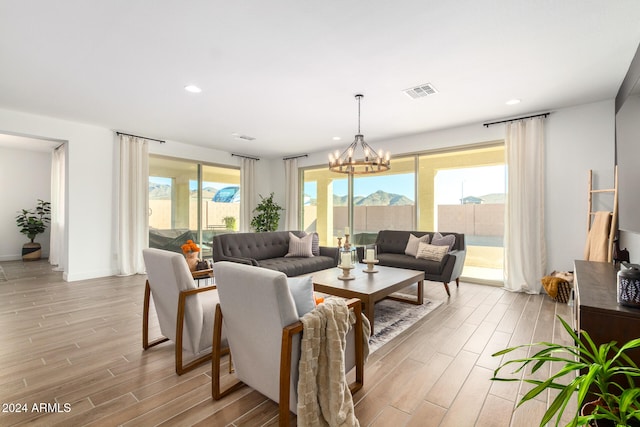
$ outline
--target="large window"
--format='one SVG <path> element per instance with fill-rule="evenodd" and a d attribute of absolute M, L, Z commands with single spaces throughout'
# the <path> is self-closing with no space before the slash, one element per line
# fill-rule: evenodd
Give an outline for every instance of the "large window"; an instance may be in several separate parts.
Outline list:
<path fill-rule="evenodd" d="M 193 239 L 201 248 L 203 257 L 211 258 L 211 241 L 214 234 L 234 231 L 238 229 L 240 192 L 240 169 L 201 164 L 195 162 L 150 155 L 149 164 L 149 247 L 160 248 L 180 252 L 180 247 L 187 239 Z"/>
<path fill-rule="evenodd" d="M 302 169 L 303 195 L 302 218 L 305 231 L 318 231 L 322 245 L 335 246 L 345 227 L 351 227 L 352 241 L 360 245 L 374 242 L 378 230 L 387 229 L 456 232 L 464 233 L 467 253 L 463 277 L 485 281 L 501 281 L 503 268 L 503 243 L 505 186 L 504 144 L 498 143 L 492 145 L 393 158 L 391 170 L 380 174 L 350 176 L 331 172 L 325 167 Z"/>

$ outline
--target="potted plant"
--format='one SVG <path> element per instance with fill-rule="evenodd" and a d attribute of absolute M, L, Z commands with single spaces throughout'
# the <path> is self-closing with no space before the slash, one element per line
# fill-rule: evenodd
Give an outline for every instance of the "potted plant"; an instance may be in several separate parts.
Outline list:
<path fill-rule="evenodd" d="M 227 216 L 223 218 L 223 221 L 227 230 L 235 230 L 236 226 L 236 218 L 232 216 Z"/>
<path fill-rule="evenodd" d="M 273 231 L 277 230 L 280 217 L 280 211 L 285 210 L 273 200 L 274 195 L 273 191 L 268 198 L 263 198 L 260 194 L 261 201 L 254 210 L 253 212 L 258 212 L 251 221 L 251 227 L 257 232 Z"/>
<path fill-rule="evenodd" d="M 24 209 L 16 217 L 16 225 L 20 228 L 20 232 L 28 236 L 31 242 L 23 244 L 22 253 L 22 257 L 24 261 L 36 260 L 41 257 L 41 244 L 33 241 L 37 235 L 45 232 L 47 225 L 50 221 L 50 202 L 46 202 L 38 198 L 37 208 L 28 210 Z"/>
<path fill-rule="evenodd" d="M 557 414 L 555 426 L 558 426 L 565 409 L 577 393 L 577 410 L 568 426 L 587 425 L 640 426 L 640 388 L 635 386 L 636 377 L 640 377 L 640 369 L 627 354 L 629 350 L 640 347 L 640 339 L 634 339 L 619 347 L 615 341 L 597 346 L 586 331 L 581 331 L 580 338 L 564 320 L 558 316 L 564 328 L 577 345 L 564 345 L 545 342 L 516 346 L 497 352 L 492 356 L 502 356 L 520 348 L 541 347 L 543 348 L 529 357 L 506 361 L 495 370 L 492 380 L 499 381 L 520 381 L 520 378 L 498 378 L 499 372 L 506 367 L 514 364 L 519 366 L 513 373 L 519 373 L 530 365 L 532 375 L 547 363 L 553 362 L 561 365 L 559 370 L 546 379 L 537 379 L 525 378 L 522 380 L 535 386 L 519 400 L 518 406 L 532 399 L 548 389 L 560 390 L 540 421 L 540 426 L 544 426 Z M 596 401 L 585 404 L 585 400 L 590 391 L 597 397 Z M 566 384 L 556 381 L 566 376 Z"/>

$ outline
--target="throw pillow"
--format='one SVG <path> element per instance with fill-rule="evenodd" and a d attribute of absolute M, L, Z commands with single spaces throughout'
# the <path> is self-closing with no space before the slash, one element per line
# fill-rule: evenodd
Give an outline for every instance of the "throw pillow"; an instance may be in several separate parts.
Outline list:
<path fill-rule="evenodd" d="M 419 242 L 429 243 L 429 234 L 425 234 L 425 235 L 419 238 L 412 234 L 410 234 L 408 242 L 405 249 L 405 254 L 411 256 L 416 257 L 418 249 Z"/>
<path fill-rule="evenodd" d="M 452 234 L 444 236 L 438 232 L 436 232 L 433 237 L 432 241 L 431 242 L 432 245 L 443 246 L 448 246 L 448 251 L 451 251 L 455 242 L 455 235 Z"/>
<path fill-rule="evenodd" d="M 298 313 L 299 319 L 307 313 L 314 309 L 316 305 L 316 301 L 313 287 L 312 276 L 302 277 L 287 278 L 288 285 Z"/>
<path fill-rule="evenodd" d="M 319 236 L 317 232 L 310 233 L 313 237 L 312 242 L 312 253 L 315 257 L 320 255 L 319 242 Z"/>
<path fill-rule="evenodd" d="M 438 246 L 420 242 L 418 248 L 416 258 L 419 258 L 434 261 L 440 262 L 447 253 L 448 251 L 448 246 Z"/>
<path fill-rule="evenodd" d="M 307 235 L 301 238 L 297 237 L 297 236 L 290 232 L 289 235 L 289 247 L 288 252 L 285 257 L 313 257 L 312 249 L 312 245 L 313 235 Z"/>

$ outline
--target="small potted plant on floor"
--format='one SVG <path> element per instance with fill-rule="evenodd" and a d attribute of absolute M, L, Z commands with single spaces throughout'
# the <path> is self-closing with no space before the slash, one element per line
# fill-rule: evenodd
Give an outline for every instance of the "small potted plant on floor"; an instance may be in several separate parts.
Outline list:
<path fill-rule="evenodd" d="M 20 228 L 20 232 L 28 236 L 31 242 L 23 244 L 22 253 L 22 260 L 29 261 L 40 259 L 41 255 L 41 244 L 33 241 L 38 234 L 44 233 L 50 220 L 50 203 L 39 199 L 36 208 L 28 210 L 24 209 L 16 217 L 16 225 Z"/>
<path fill-rule="evenodd" d="M 251 227 L 257 232 L 277 231 L 277 229 L 280 217 L 280 211 L 285 210 L 273 200 L 274 195 L 273 191 L 268 198 L 263 198 L 260 194 L 261 201 L 253 211 L 257 213 L 251 221 Z"/>
<path fill-rule="evenodd" d="M 504 362 L 495 371 L 492 380 L 499 381 L 520 381 L 520 378 L 502 378 L 497 376 L 506 366 L 519 365 L 513 373 L 521 373 L 527 366 L 534 373 L 547 363 L 553 362 L 561 367 L 547 379 L 533 379 L 524 377 L 523 381 L 535 386 L 519 400 L 518 406 L 532 399 L 548 389 L 554 389 L 560 391 L 548 408 L 540 422 L 540 426 L 545 426 L 555 415 L 557 427 L 567 406 L 572 400 L 577 398 L 577 408 L 568 426 L 588 425 L 597 426 L 640 426 L 640 389 L 634 384 L 640 376 L 640 369 L 627 353 L 631 350 L 640 347 L 640 339 L 635 339 L 618 346 L 616 342 L 611 342 L 597 346 L 586 331 L 582 331 L 580 338 L 564 320 L 558 317 L 564 328 L 577 345 L 564 345 L 545 342 L 516 346 L 497 352 L 492 356 L 501 356 L 522 348 L 543 348 L 531 356 Z M 598 398 L 594 402 L 584 403 L 590 391 Z M 558 382 L 562 377 L 566 383 Z"/>

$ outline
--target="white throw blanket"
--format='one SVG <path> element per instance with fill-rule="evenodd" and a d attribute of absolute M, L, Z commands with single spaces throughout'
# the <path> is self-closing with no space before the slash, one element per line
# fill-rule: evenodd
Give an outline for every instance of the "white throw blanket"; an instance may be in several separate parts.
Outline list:
<path fill-rule="evenodd" d="M 312 426 L 351 427 L 360 425 L 355 415 L 353 401 L 346 378 L 344 358 L 346 343 L 346 336 L 355 319 L 354 313 L 349 311 L 344 299 L 340 298 L 330 297 L 301 319 L 304 327 L 301 343 L 301 355 L 299 365 L 297 424 L 301 427 Z M 369 354 L 368 342 L 370 327 L 368 319 L 363 314 L 363 340 L 365 361 Z"/>

